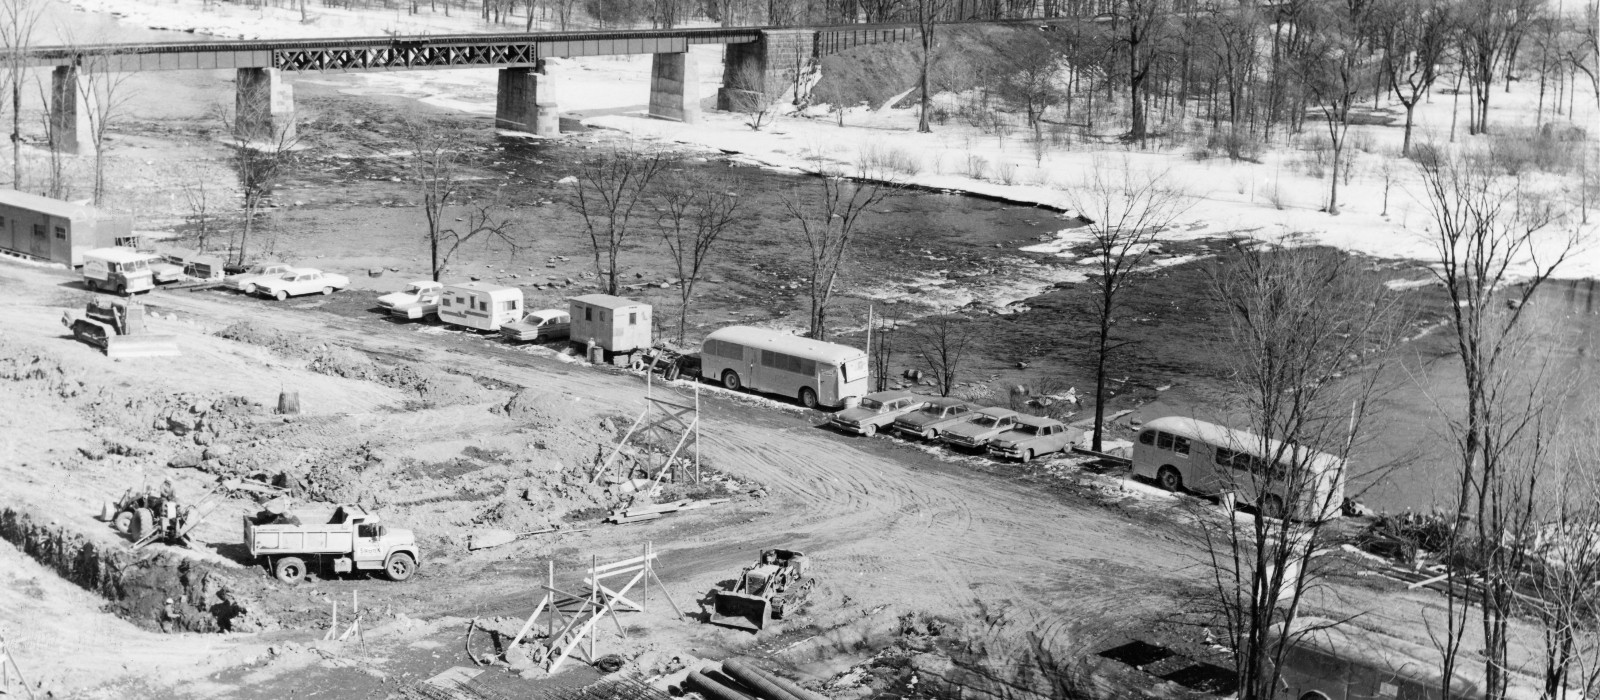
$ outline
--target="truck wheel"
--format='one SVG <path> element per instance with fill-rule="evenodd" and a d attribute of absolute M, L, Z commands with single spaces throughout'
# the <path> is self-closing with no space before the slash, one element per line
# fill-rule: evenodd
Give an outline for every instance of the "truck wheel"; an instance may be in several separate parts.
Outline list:
<path fill-rule="evenodd" d="M 125 282 L 118 282 L 115 289 L 118 295 L 126 295 L 128 294 Z"/>
<path fill-rule="evenodd" d="M 257 285 L 251 283 L 245 285 L 242 290 L 244 294 L 249 295 L 254 295 L 257 291 Z"/>
<path fill-rule="evenodd" d="M 286 300 L 288 296 L 287 292 L 283 290 L 279 290 L 273 295 L 276 300 L 280 302 Z"/>
<path fill-rule="evenodd" d="M 725 387 L 730 390 L 737 391 L 741 388 L 741 381 L 739 376 L 735 371 L 731 370 L 725 370 L 722 376 L 722 382 Z"/>
<path fill-rule="evenodd" d="M 334 290 L 332 287 L 324 287 L 320 292 L 325 296 L 331 295 Z"/>
<path fill-rule="evenodd" d="M 306 564 L 300 557 L 287 556 L 276 560 L 274 567 L 274 573 L 277 579 L 283 583 L 293 585 L 300 583 L 306 576 Z"/>
<path fill-rule="evenodd" d="M 148 508 L 139 508 L 134 511 L 133 521 L 130 527 L 130 533 L 133 537 L 141 539 L 154 532 L 154 519 L 152 511 Z"/>
<path fill-rule="evenodd" d="M 133 526 L 134 516 L 133 512 L 125 510 L 116 514 L 112 521 L 113 528 L 119 533 L 128 534 Z"/>
<path fill-rule="evenodd" d="M 1165 490 L 1172 492 L 1177 492 L 1182 490 L 1183 486 L 1181 474 L 1177 469 L 1171 466 L 1164 466 L 1158 471 L 1156 479 L 1158 485 Z"/>
<path fill-rule="evenodd" d="M 818 400 L 815 391 L 809 387 L 803 387 L 799 393 L 799 397 L 800 403 L 806 408 L 815 410 L 818 406 Z"/>
<path fill-rule="evenodd" d="M 385 567 L 386 574 L 392 581 L 401 582 L 410 578 L 415 570 L 415 561 L 411 555 L 404 553 L 394 553 L 387 561 Z"/>

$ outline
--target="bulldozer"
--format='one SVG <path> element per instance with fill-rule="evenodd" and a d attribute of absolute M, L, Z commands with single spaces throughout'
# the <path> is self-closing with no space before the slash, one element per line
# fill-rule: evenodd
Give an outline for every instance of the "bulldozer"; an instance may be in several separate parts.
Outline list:
<path fill-rule="evenodd" d="M 90 302 L 82 314 L 63 313 L 62 322 L 79 341 L 102 349 L 109 358 L 176 356 L 180 354 L 175 337 L 149 334 L 143 306 L 131 300 L 102 300 L 97 298 Z"/>
<path fill-rule="evenodd" d="M 743 569 L 730 590 L 712 590 L 713 608 L 709 621 L 713 624 L 759 632 L 802 603 L 816 583 L 815 578 L 808 576 L 809 562 L 804 554 L 795 550 L 769 549 L 762 550 L 758 564 Z"/>

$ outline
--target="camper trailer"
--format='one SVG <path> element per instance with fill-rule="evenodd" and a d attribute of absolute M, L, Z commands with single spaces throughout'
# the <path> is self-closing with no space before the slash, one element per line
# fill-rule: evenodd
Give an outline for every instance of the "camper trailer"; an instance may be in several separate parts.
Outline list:
<path fill-rule="evenodd" d="M 520 288 L 495 285 L 479 282 L 467 282 L 444 286 L 437 314 L 438 318 L 445 323 L 490 332 L 498 331 L 500 326 L 517 321 L 522 317 L 523 303 L 523 293 Z"/>
<path fill-rule="evenodd" d="M 606 294 L 590 294 L 569 299 L 570 327 L 570 340 L 575 345 L 586 347 L 592 345 L 603 350 L 607 356 L 626 355 L 649 348 L 652 342 L 651 305 Z"/>

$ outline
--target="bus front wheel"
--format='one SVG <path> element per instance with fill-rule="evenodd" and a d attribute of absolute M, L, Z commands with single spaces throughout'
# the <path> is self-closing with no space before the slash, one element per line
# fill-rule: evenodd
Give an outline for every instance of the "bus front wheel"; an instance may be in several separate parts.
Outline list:
<path fill-rule="evenodd" d="M 725 387 L 730 390 L 736 391 L 741 388 L 741 381 L 739 376 L 734 370 L 725 370 L 722 376 L 722 382 Z"/>
<path fill-rule="evenodd" d="M 1183 485 L 1182 477 L 1180 473 L 1176 468 L 1169 466 L 1164 466 L 1157 472 L 1157 482 L 1159 486 L 1165 490 L 1172 492 L 1177 492 L 1181 490 Z"/>
<path fill-rule="evenodd" d="M 817 396 L 814 390 L 808 387 L 803 387 L 799 393 L 799 399 L 801 404 L 808 409 L 815 409 L 819 406 Z"/>

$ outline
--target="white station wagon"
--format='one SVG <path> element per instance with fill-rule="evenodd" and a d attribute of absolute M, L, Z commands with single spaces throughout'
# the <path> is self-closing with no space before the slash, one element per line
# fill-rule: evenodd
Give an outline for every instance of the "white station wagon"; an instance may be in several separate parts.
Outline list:
<path fill-rule="evenodd" d="M 319 293 L 328 295 L 349 285 L 349 279 L 343 275 L 307 268 L 300 268 L 291 270 L 278 277 L 255 281 L 255 293 L 282 301 L 291 296 Z"/>

